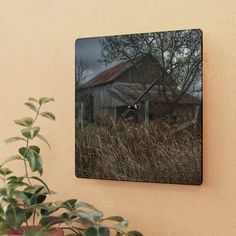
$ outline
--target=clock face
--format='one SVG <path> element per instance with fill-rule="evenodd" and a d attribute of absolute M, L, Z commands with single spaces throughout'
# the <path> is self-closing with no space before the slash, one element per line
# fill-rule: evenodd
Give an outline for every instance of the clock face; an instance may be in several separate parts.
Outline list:
<path fill-rule="evenodd" d="M 136 34 L 107 36 L 77 39 L 75 45 L 75 162 L 76 176 L 80 178 L 116 180 L 135 181 L 159 183 L 191 184 L 198 185 L 202 183 L 202 37 L 202 31 L 198 29 L 184 30 Z"/>

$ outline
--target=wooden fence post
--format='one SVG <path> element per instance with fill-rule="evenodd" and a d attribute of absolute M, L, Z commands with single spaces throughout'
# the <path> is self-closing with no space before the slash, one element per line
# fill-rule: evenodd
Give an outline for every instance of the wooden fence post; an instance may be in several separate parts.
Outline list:
<path fill-rule="evenodd" d="M 114 107 L 114 112 L 113 117 L 115 123 L 117 119 L 117 109 L 118 108 Z"/>
<path fill-rule="evenodd" d="M 145 100 L 144 115 L 144 119 L 145 129 L 146 133 L 148 131 L 149 123 L 149 101 Z"/>

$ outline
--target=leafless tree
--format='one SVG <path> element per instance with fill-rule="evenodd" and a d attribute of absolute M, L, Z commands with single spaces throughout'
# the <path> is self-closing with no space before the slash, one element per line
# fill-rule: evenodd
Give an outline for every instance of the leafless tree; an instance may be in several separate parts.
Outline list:
<path fill-rule="evenodd" d="M 86 79 L 88 72 L 88 62 L 81 57 L 79 58 L 76 57 L 75 62 L 75 72 L 76 84 L 76 88 L 77 88 L 83 84 L 86 80 Z"/>
<path fill-rule="evenodd" d="M 102 47 L 102 55 L 99 61 L 104 64 L 108 64 L 115 61 L 122 61 L 129 60 L 135 62 L 135 58 L 143 54 L 150 54 L 159 61 L 164 71 L 163 76 L 164 85 L 162 89 L 162 92 L 167 102 L 174 104 L 178 103 L 184 95 L 190 91 L 197 83 L 201 83 L 202 49 L 202 31 L 195 29 L 197 30 L 187 30 L 166 32 L 138 34 L 115 36 L 107 37 L 99 41 Z M 170 81 L 174 82 L 174 86 Z M 171 96 L 167 95 L 171 93 Z"/>

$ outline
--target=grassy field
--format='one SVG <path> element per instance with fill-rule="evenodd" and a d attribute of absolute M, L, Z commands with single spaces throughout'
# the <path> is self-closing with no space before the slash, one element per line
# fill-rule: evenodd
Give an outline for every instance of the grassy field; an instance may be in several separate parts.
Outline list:
<path fill-rule="evenodd" d="M 86 126 L 82 131 L 76 131 L 76 176 L 83 178 L 90 178 L 109 179 L 166 183 L 197 184 L 201 184 L 201 138 L 199 133 L 198 138 L 193 138 L 193 129 L 181 131 L 176 134 L 171 133 L 172 127 L 165 122 L 159 121 L 151 122 L 147 130 L 142 124 L 128 124 L 121 123 L 118 125 L 111 121 L 108 125 L 93 125 Z"/>

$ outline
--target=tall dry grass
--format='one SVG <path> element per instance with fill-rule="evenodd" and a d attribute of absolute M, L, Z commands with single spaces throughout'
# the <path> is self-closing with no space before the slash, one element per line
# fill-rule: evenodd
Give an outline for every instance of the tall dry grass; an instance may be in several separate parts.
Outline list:
<path fill-rule="evenodd" d="M 117 124 L 113 122 L 109 125 L 102 126 L 90 125 L 86 127 L 81 131 L 77 131 L 76 140 L 76 172 L 77 176 L 84 178 L 114 179 L 119 180 L 124 180 L 171 183 L 192 184 L 200 184 L 201 180 L 201 137 L 194 138 L 192 134 L 191 129 L 182 131 L 175 134 L 171 133 L 171 127 L 165 122 L 159 121 L 152 122 L 147 130 L 142 124 Z"/>

